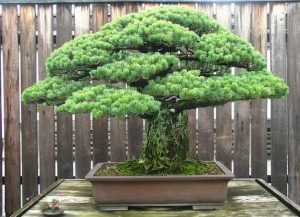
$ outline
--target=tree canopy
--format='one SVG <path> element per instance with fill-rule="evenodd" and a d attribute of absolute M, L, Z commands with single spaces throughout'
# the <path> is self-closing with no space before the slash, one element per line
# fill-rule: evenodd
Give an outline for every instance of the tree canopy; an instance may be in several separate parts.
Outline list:
<path fill-rule="evenodd" d="M 164 108 L 172 109 L 177 112 L 193 108 L 220 105 L 230 101 L 255 99 L 260 98 L 279 98 L 287 94 L 288 88 L 282 79 L 274 76 L 268 71 L 265 58 L 249 43 L 220 25 L 212 18 L 196 10 L 172 6 L 165 6 L 142 12 L 127 15 L 117 19 L 103 26 L 99 32 L 80 36 L 56 49 L 47 60 L 46 65 L 48 77 L 25 90 L 22 96 L 22 100 L 27 103 L 45 103 L 49 105 L 57 105 L 58 111 L 75 113 L 80 112 L 91 112 L 94 117 L 115 116 L 123 118 L 129 115 L 136 115 L 146 117 Z M 241 68 L 240 73 L 232 76 L 231 67 Z M 102 81 L 100 85 L 98 81 Z"/>

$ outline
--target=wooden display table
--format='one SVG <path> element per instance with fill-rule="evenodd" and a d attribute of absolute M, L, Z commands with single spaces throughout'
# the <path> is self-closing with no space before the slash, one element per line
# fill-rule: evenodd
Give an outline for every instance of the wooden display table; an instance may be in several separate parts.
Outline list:
<path fill-rule="evenodd" d="M 78 216 L 101 217 L 137 217 L 141 216 L 146 217 L 194 217 L 207 216 L 216 217 L 214 216 L 223 217 L 232 216 L 236 217 L 243 216 L 300 216 L 300 207 L 288 199 L 272 187 L 262 180 L 248 179 L 236 179 L 229 182 L 229 191 L 228 200 L 221 210 L 199 211 L 194 211 L 189 207 L 167 208 L 141 208 L 131 209 L 128 211 L 123 211 L 107 212 L 101 211 L 97 204 L 95 204 L 92 198 L 91 184 L 86 180 L 60 180 L 56 182 L 42 195 L 35 198 L 27 205 L 13 215 L 14 216 L 42 216 L 39 207 L 40 203 L 45 201 L 50 202 L 55 198 L 60 201 L 60 205 L 65 211 L 65 216 Z"/>

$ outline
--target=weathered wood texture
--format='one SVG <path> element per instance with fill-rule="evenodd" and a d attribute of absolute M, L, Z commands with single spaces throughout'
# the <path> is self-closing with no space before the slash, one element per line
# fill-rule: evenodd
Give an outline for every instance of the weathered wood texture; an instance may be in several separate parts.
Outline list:
<path fill-rule="evenodd" d="M 54 115 L 54 111 L 53 107 L 40 106 L 39 109 L 38 141 L 39 146 L 40 166 L 40 181 L 41 191 L 47 188 L 55 179 L 55 154 Z M 52 21 L 53 13 L 51 5 L 44 5 L 38 7 L 38 34 L 38 68 L 39 72 L 38 76 L 39 80 L 44 80 L 46 76 L 45 60 L 50 54 L 53 50 L 53 30 Z"/>
<path fill-rule="evenodd" d="M 20 131 L 20 126 L 19 119 L 20 121 L 19 96 L 19 67 L 18 44 L 17 8 L 14 6 L 3 6 L 3 21 L 2 25 L 3 35 L 3 66 L 4 88 L 4 115 L 5 149 L 5 195 L 6 193 L 5 202 L 5 213 L 9 216 L 15 211 L 20 208 Z"/>
<path fill-rule="evenodd" d="M 251 172 L 252 177 L 258 178 L 262 178 L 266 181 L 267 173 L 267 100 L 260 100 L 253 100 L 250 105 L 251 109 L 251 159 Z M 253 3 L 251 13 L 251 42 L 256 49 L 266 56 L 267 36 L 267 3 Z"/>
<path fill-rule="evenodd" d="M 249 165 L 250 143 L 250 101 L 240 101 L 234 103 L 234 153 L 233 157 L 234 161 L 234 172 L 237 177 L 241 177 L 245 178 L 249 177 Z M 251 16 L 250 18 L 251 10 L 251 4 L 240 4 L 235 6 L 235 33 L 241 36 L 245 41 L 250 41 L 250 33 L 249 29 L 251 28 Z M 237 67 L 235 70 L 235 74 L 238 74 L 240 70 Z"/>
<path fill-rule="evenodd" d="M 143 119 L 142 119 L 138 117 L 132 117 L 128 119 L 128 158 L 131 159 L 137 159 L 139 156 L 142 150 L 143 144 Z"/>
<path fill-rule="evenodd" d="M 72 132 L 73 134 L 72 123 L 72 115 L 64 113 L 57 113 L 57 156 L 58 174 L 58 178 L 73 178 L 73 137 Z M 65 5 L 58 5 L 57 8 L 56 20 L 57 20 L 56 48 L 58 48 L 68 41 L 72 39 L 72 32 L 73 28 L 72 23 L 72 7 L 69 3 Z"/>
<path fill-rule="evenodd" d="M 214 141 L 215 137 L 214 122 L 214 109 L 213 107 L 210 107 L 206 108 L 198 108 L 198 152 L 199 158 L 203 159 L 204 160 L 214 160 L 214 146 L 215 142 Z M 198 10 L 204 12 L 210 16 L 213 16 L 213 4 L 198 4 Z"/>
<path fill-rule="evenodd" d="M 144 6 L 145 11 L 146 10 L 151 9 L 157 7 L 161 6 L 160 5 L 160 3 L 145 3 Z"/>
<path fill-rule="evenodd" d="M 93 204 L 92 196 L 91 185 L 88 181 L 78 180 L 65 180 L 43 198 L 23 215 L 25 217 L 37 216 L 40 211 L 38 206 L 43 202 L 50 202 L 53 198 L 57 198 L 61 201 L 60 205 L 65 208 L 66 215 L 78 216 L 101 217 L 105 217 L 109 216 L 114 217 L 134 217 L 138 216 L 149 217 L 162 217 L 166 216 L 179 217 L 199 217 L 204 216 L 209 217 L 248 216 L 270 216 L 271 213 L 274 216 L 297 216 L 297 214 L 287 207 L 267 190 L 262 187 L 254 180 L 234 180 L 229 182 L 229 186 L 228 199 L 225 205 L 220 210 L 200 210 L 194 211 L 189 208 L 183 209 L 131 209 L 127 211 L 107 212 L 99 210 L 101 209 Z M 59 194 L 64 191 L 65 197 Z M 282 198 L 289 202 L 286 198 Z"/>
<path fill-rule="evenodd" d="M 75 117 L 75 178 L 84 178 L 87 173 L 91 168 L 91 140 L 90 135 L 91 129 L 90 122 L 91 124 L 90 118 L 90 114 L 76 114 Z M 89 6 L 90 5 L 86 4 L 80 5 L 75 5 L 75 37 L 85 33 L 89 33 L 89 25 L 90 21 Z"/>
<path fill-rule="evenodd" d="M 127 139 L 126 132 L 126 120 L 121 120 L 117 118 L 110 118 L 110 161 L 123 161 L 127 159 L 126 148 L 126 143 Z M 141 129 L 137 129 L 134 125 L 133 119 L 128 119 L 128 133 L 130 137 L 131 147 L 127 150 L 131 152 L 129 157 L 133 158 L 137 155 L 140 150 L 139 145 L 140 147 L 143 136 Z M 136 3 L 132 4 L 128 3 L 115 3 L 111 5 L 111 16 L 112 20 L 117 18 L 123 15 L 134 12 L 138 12 L 141 7 L 141 3 Z M 136 125 L 142 126 L 141 119 L 137 119 Z M 133 135 L 134 132 L 137 135 Z"/>
<path fill-rule="evenodd" d="M 288 135 L 288 118 L 287 97 L 279 100 L 272 100 L 271 109 L 271 113 L 273 118 L 271 120 L 271 140 L 272 144 L 271 153 L 271 170 L 271 177 L 272 185 L 280 191 L 286 195 L 287 191 L 287 157 Z M 287 55 L 286 32 L 286 5 L 283 3 L 279 3 L 271 5 L 271 11 L 270 15 L 271 25 L 271 35 L 270 39 L 271 47 L 271 69 L 274 74 L 282 78 L 287 82 Z"/>
<path fill-rule="evenodd" d="M 192 157 L 196 157 L 197 155 L 197 146 L 196 127 L 197 122 L 196 118 L 196 115 L 197 109 L 190 109 L 192 110 L 188 110 L 188 129 L 189 147 L 189 156 Z M 182 8 L 183 7 L 194 9 L 196 8 L 196 4 L 194 3 L 181 3 L 179 4 Z"/>
<path fill-rule="evenodd" d="M 288 30 L 287 52 L 288 58 L 288 67 L 287 65 L 288 73 L 288 83 L 290 90 L 289 94 L 288 99 L 289 131 L 288 155 L 289 181 L 289 197 L 300 205 L 300 165 L 299 161 L 300 157 L 300 147 L 299 143 L 300 139 L 300 123 L 299 119 L 300 111 L 300 87 L 299 89 L 300 79 L 299 75 L 300 69 L 300 42 L 299 38 L 300 32 L 300 3 L 294 3 L 288 5 L 288 20 L 287 24 Z"/>
<path fill-rule="evenodd" d="M 110 118 L 110 160 L 113 162 L 123 161 L 126 160 L 126 120 L 121 120 L 117 118 Z M 121 16 L 126 14 L 126 3 L 115 3 L 111 5 L 111 20 L 113 20 Z"/>
<path fill-rule="evenodd" d="M 72 115 L 57 113 L 56 127 L 53 107 L 39 106 L 37 111 L 35 106 L 21 104 L 22 112 L 20 117 L 19 105 L 20 101 L 19 90 L 23 89 L 38 80 L 42 80 L 46 77 L 45 61 L 52 51 L 53 47 L 57 48 L 73 37 L 89 31 L 96 32 L 103 25 L 111 20 L 126 14 L 160 6 L 162 2 L 122 2 L 105 3 L 82 4 L 76 4 L 72 15 L 72 4 L 57 4 L 56 17 L 53 17 L 53 4 L 38 4 L 37 16 L 33 5 L 20 5 L 20 17 L 17 17 L 17 5 L 3 5 L 2 17 L 0 15 L 0 33 L 2 37 L 3 55 L 3 98 L 4 121 L 0 127 L 4 126 L 5 152 L 6 213 L 10 214 L 20 206 L 20 157 L 22 153 L 22 165 L 23 199 L 37 193 L 35 187 L 38 182 L 37 172 L 40 168 L 40 182 L 42 191 L 55 180 L 55 147 L 57 147 L 57 178 L 73 178 L 74 155 L 76 160 L 76 177 L 84 177 L 92 162 L 120 161 L 137 158 L 141 151 L 143 140 L 143 120 L 135 118 L 121 120 L 114 118 L 90 119 L 89 115 L 76 115 L 76 120 L 72 122 Z M 270 4 L 270 36 L 271 60 L 270 65 L 273 73 L 287 80 L 290 87 L 290 97 L 272 101 L 271 108 L 271 161 L 272 167 L 271 176 L 273 185 L 282 192 L 286 194 L 287 168 L 287 158 L 289 171 L 289 196 L 300 204 L 300 167 L 298 161 L 300 157 L 298 132 L 300 128 L 298 122 L 299 105 L 298 80 L 300 43 L 299 45 L 300 7 L 299 3 L 288 3 L 287 26 L 285 22 L 286 10 L 284 3 Z M 249 102 L 234 102 L 234 120 L 231 119 L 231 103 L 218 108 L 214 119 L 214 108 L 200 108 L 190 111 L 189 122 L 191 155 L 206 160 L 212 160 L 216 157 L 230 167 L 233 159 L 234 171 L 237 177 L 249 177 L 249 167 L 252 167 L 252 176 L 266 178 L 267 172 L 267 131 L 266 100 L 256 100 L 250 106 Z M 267 3 L 238 3 L 234 4 L 222 3 L 213 4 L 200 2 L 196 3 L 180 2 L 180 6 L 194 8 L 212 16 L 228 27 L 234 27 L 233 31 L 251 43 L 265 55 L 267 51 Z M 286 27 L 288 40 L 286 45 L 285 37 Z M 20 139 L 23 147 L 20 153 Z M 74 138 L 77 142 L 74 150 Z M 92 123 L 92 137 L 90 133 Z M 39 165 L 37 156 L 39 151 Z M 18 30 L 20 39 L 18 43 Z M 38 52 L 36 57 L 36 47 Z M 20 119 L 22 124 L 20 129 Z"/>
<path fill-rule="evenodd" d="M 139 156 L 142 150 L 143 142 L 143 119 L 142 119 L 138 117 L 130 117 L 127 122 L 128 134 L 128 143 L 127 147 L 128 151 L 128 159 L 137 159 Z M 130 7 L 126 6 L 126 13 L 131 13 L 140 11 L 142 7 L 142 4 L 138 3 L 134 4 L 130 4 L 133 5 Z"/>
<path fill-rule="evenodd" d="M 92 124 L 93 130 L 92 140 L 93 142 L 93 163 L 94 165 L 100 162 L 106 162 L 109 160 L 108 149 L 108 118 L 103 118 L 99 119 L 93 119 L 93 126 Z M 93 4 L 92 10 L 92 21 L 91 25 L 92 32 L 96 32 L 100 30 L 103 25 L 109 21 L 108 18 L 108 5 L 106 4 Z"/>
<path fill-rule="evenodd" d="M 232 131 L 231 108 L 231 103 L 228 103 L 222 106 L 218 106 L 216 109 L 216 159 L 221 162 L 227 167 L 231 170 L 232 158 Z M 222 24 L 230 29 L 231 29 L 231 4 L 216 4 L 216 19 Z"/>
<path fill-rule="evenodd" d="M 21 130 L 22 140 L 22 177 L 23 203 L 27 202 L 33 197 L 37 195 L 38 191 L 38 154 L 37 131 L 37 109 L 36 105 L 30 104 L 31 105 L 26 105 L 22 103 L 21 108 L 22 126 Z M 22 91 L 26 88 L 34 84 L 37 76 L 36 71 L 36 21 L 35 6 L 23 6 L 20 11 L 20 39 L 21 71 L 21 89 Z"/>

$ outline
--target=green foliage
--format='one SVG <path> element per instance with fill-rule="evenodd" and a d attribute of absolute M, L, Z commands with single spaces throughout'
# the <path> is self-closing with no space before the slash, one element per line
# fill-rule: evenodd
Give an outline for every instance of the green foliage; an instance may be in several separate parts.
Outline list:
<path fill-rule="evenodd" d="M 240 37 L 229 32 L 224 31 L 224 32 L 208 34 L 202 36 L 198 44 L 196 49 L 195 56 L 199 58 L 200 62 L 205 62 L 209 64 L 216 65 L 223 65 L 240 67 L 245 68 L 249 70 L 261 70 L 266 68 L 266 61 L 264 57 L 250 44 L 244 41 Z"/>
<path fill-rule="evenodd" d="M 117 116 L 124 119 L 128 115 L 142 115 L 150 113 L 154 113 L 160 109 L 160 102 L 156 101 L 152 96 L 142 94 L 137 91 L 133 88 L 122 89 L 104 85 L 96 85 L 98 86 L 87 87 L 74 93 L 71 97 L 68 98 L 64 104 L 58 107 L 58 111 L 63 112 L 79 113 L 80 112 L 92 112 L 93 117 L 97 118 L 105 116 Z"/>
<path fill-rule="evenodd" d="M 276 77 L 269 72 L 265 71 L 261 71 L 243 72 L 237 75 L 228 74 L 223 76 L 215 76 L 207 77 L 201 76 L 201 71 L 188 71 L 184 70 L 179 72 L 175 72 L 163 78 L 159 78 L 150 81 L 148 86 L 145 87 L 144 92 L 157 98 L 169 98 L 172 96 L 177 96 L 180 102 L 173 103 L 180 105 L 181 101 L 192 102 L 198 107 L 223 104 L 229 101 L 254 99 L 259 98 L 279 98 L 287 93 L 288 88 L 282 79 Z"/>
<path fill-rule="evenodd" d="M 71 79 L 76 79 L 88 76 L 88 72 L 93 68 L 99 65 L 111 62 L 111 53 L 113 46 L 110 44 L 101 40 L 97 40 L 97 37 L 93 36 L 90 34 L 86 34 L 76 38 L 75 40 L 67 42 L 64 46 L 54 51 L 51 55 L 47 60 L 46 64 L 46 68 L 49 76 L 67 76 Z M 91 38 L 95 38 L 95 40 L 91 40 Z"/>
<path fill-rule="evenodd" d="M 168 69 L 172 66 L 179 66 L 179 59 L 175 56 L 167 54 L 162 54 L 156 53 L 152 54 L 150 53 L 148 54 L 132 54 L 125 59 L 121 61 L 117 61 L 97 68 L 97 69 L 90 72 L 92 78 L 99 79 L 103 79 L 111 83 L 121 81 L 131 83 L 140 79 L 148 79 L 152 76 L 158 73 Z"/>
<path fill-rule="evenodd" d="M 193 48 L 199 39 L 199 37 L 192 31 L 190 31 L 186 28 L 168 21 L 164 20 L 159 20 L 153 17 L 145 17 L 141 20 L 137 19 L 133 20 L 133 22 L 129 24 L 121 31 L 117 32 L 112 35 L 111 34 L 103 36 L 103 39 L 113 45 L 117 49 L 134 49 L 144 51 L 149 51 L 153 50 L 162 51 L 166 50 L 169 51 L 173 51 L 178 47 Z"/>
<path fill-rule="evenodd" d="M 199 11 L 192 9 L 180 7 L 168 6 L 170 7 L 161 7 L 154 10 L 149 10 L 145 12 L 145 13 L 147 17 L 149 16 L 154 17 L 160 20 L 165 20 L 178 24 L 187 28 L 194 32 L 198 35 L 200 36 L 204 34 L 217 32 L 222 31 L 226 28 L 221 26 L 218 22 L 207 15 L 203 13 L 199 13 Z"/>
<path fill-rule="evenodd" d="M 82 88 L 90 85 L 90 81 L 74 81 L 66 80 L 66 78 L 64 77 L 60 77 L 56 76 L 54 77 L 49 77 L 44 80 L 38 82 L 34 85 L 26 89 L 22 94 L 22 101 L 25 103 L 44 103 L 48 105 L 56 104 L 60 104 L 64 103 L 64 101 L 76 91 L 82 89 Z"/>

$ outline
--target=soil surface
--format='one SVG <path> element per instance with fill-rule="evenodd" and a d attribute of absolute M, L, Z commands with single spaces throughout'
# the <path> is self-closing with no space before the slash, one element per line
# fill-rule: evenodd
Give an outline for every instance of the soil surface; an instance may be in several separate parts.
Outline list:
<path fill-rule="evenodd" d="M 174 171 L 170 172 L 166 171 L 159 171 L 158 173 L 154 174 L 147 174 L 140 171 L 126 171 L 126 173 L 119 169 L 120 164 L 112 163 L 107 163 L 102 166 L 97 172 L 96 170 L 95 176 L 143 176 L 147 175 L 152 176 L 164 176 L 195 175 L 220 175 L 224 174 L 222 170 L 213 162 L 195 161 L 186 161 L 181 167 L 181 173 L 174 173 Z"/>

